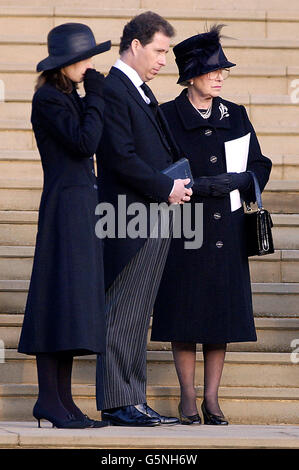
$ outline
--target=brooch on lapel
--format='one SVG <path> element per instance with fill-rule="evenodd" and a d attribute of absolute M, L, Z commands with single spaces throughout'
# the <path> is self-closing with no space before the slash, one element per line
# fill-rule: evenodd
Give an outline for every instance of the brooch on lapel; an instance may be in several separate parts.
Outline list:
<path fill-rule="evenodd" d="M 221 115 L 220 120 L 221 120 L 225 117 L 229 117 L 228 109 L 227 107 L 222 104 L 224 103 L 220 103 L 219 108 Z"/>

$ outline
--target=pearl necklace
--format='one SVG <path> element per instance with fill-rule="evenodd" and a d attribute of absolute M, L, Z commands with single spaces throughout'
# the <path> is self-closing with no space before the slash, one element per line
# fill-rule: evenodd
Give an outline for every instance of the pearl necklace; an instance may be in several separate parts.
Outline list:
<path fill-rule="evenodd" d="M 196 111 L 200 114 L 203 119 L 207 119 L 211 116 L 212 106 L 212 101 L 210 106 L 207 110 L 203 111 L 200 111 L 192 102 L 189 96 L 190 95 L 187 95 L 190 102 Z"/>

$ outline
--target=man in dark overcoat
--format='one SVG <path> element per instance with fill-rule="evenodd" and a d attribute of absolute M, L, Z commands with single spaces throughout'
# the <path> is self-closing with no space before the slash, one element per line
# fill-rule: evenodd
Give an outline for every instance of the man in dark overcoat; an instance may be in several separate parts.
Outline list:
<path fill-rule="evenodd" d="M 148 219 L 150 202 L 182 203 L 190 199 L 192 190 L 185 188 L 190 180 L 172 179 L 161 172 L 180 156 L 165 119 L 158 107 L 154 96 L 145 82 L 153 79 L 165 62 L 165 57 L 169 47 L 170 39 L 174 34 L 172 26 L 157 14 L 146 12 L 134 18 L 125 26 L 120 46 L 120 58 L 111 69 L 105 81 L 104 95 L 106 104 L 103 135 L 97 156 L 100 200 L 110 204 L 118 211 L 119 196 L 125 197 L 125 213 L 130 204 L 138 202 L 146 208 Z M 100 386 L 97 392 L 97 406 L 102 412 L 102 419 L 116 425 L 148 426 L 177 423 L 178 419 L 162 416 L 146 404 L 146 355 L 147 335 L 150 316 L 163 270 L 169 246 L 169 238 L 150 238 L 147 230 L 146 236 L 133 238 L 120 232 L 117 225 L 115 238 L 105 238 L 104 255 L 107 314 L 107 348 L 105 358 L 99 356 L 97 366 L 97 376 L 100 384 L 104 381 L 104 392 Z"/>

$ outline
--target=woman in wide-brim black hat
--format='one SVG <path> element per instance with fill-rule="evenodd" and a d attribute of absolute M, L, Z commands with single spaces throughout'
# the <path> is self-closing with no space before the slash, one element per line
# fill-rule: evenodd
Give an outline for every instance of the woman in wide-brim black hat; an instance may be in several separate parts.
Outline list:
<path fill-rule="evenodd" d="M 49 32 L 48 39 L 49 56 L 37 64 L 37 71 L 42 72 L 38 78 L 32 105 L 31 121 L 41 159 L 44 175 L 44 184 L 41 198 L 34 261 L 18 351 L 22 353 L 36 355 L 39 392 L 38 399 L 34 407 L 33 414 L 40 424 L 40 419 L 47 419 L 60 428 L 100 427 L 102 423 L 88 418 L 75 404 L 72 397 L 71 384 L 73 357 L 88 354 L 102 354 L 105 350 L 105 317 L 104 286 L 101 241 L 95 236 L 95 208 L 99 201 L 93 162 L 93 156 L 98 146 L 102 134 L 104 104 L 102 93 L 104 76 L 93 68 L 92 57 L 111 48 L 110 40 L 97 45 L 93 34 L 88 26 L 78 23 L 67 23 L 56 27 Z M 77 83 L 84 81 L 85 96 L 82 100 L 77 92 Z"/>
<path fill-rule="evenodd" d="M 175 363 L 181 389 L 181 399 L 179 407 L 181 422 L 185 424 L 200 424 L 196 403 L 196 390 L 194 386 L 197 342 L 203 344 L 204 386 L 202 409 L 205 424 L 218 425 L 228 424 L 218 404 L 218 391 L 223 368 L 227 343 L 257 341 L 253 317 L 250 279 L 245 239 L 244 214 L 241 199 L 249 202 L 255 200 L 250 174 L 245 171 L 238 173 L 227 173 L 224 143 L 250 134 L 247 169 L 255 172 L 262 190 L 266 186 L 271 170 L 271 161 L 262 155 L 256 135 L 247 115 L 245 108 L 220 97 L 223 82 L 235 64 L 227 60 L 220 42 L 221 25 L 214 25 L 209 32 L 190 37 L 174 47 L 174 51 L 179 71 L 178 83 L 186 87 L 175 100 L 161 106 L 179 145 L 189 160 L 194 178 L 193 195 L 190 202 L 192 221 L 196 221 L 195 204 L 203 203 L 203 226 L 192 227 L 199 232 L 203 229 L 203 245 L 197 249 L 185 248 L 185 238 L 176 238 L 172 240 L 167 262 L 155 305 L 151 339 L 158 341 L 171 341 Z M 231 207 L 230 192 L 239 190 L 240 200 L 236 207 Z"/>

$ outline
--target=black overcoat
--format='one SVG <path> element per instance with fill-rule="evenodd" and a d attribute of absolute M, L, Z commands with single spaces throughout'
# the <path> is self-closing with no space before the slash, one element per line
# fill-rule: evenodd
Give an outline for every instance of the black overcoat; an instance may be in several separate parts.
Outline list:
<path fill-rule="evenodd" d="M 155 306 L 152 333 L 152 340 L 210 343 L 218 343 L 256 340 L 252 308 L 251 288 L 244 233 L 244 214 L 243 207 L 231 213 L 229 194 L 223 198 L 212 197 L 203 197 L 194 194 L 191 199 L 191 206 L 198 202 L 203 203 L 203 245 L 197 249 L 184 249 L 184 238 L 172 240 L 166 265 Z M 194 177 L 219 175 L 226 172 L 224 142 L 244 136 L 251 131 L 250 144 L 247 169 L 255 172 L 262 190 L 267 182 L 271 169 L 271 161 L 262 155 L 256 135 L 247 115 L 245 108 L 217 97 L 213 101 L 211 117 L 207 120 L 202 118 L 189 101 L 185 90 L 174 100 L 161 106 L 179 145 L 189 158 L 192 171 Z M 240 195 L 245 201 L 255 200 L 252 186 Z"/>
<path fill-rule="evenodd" d="M 150 231 L 150 219 L 147 219 L 145 236 L 136 237 L 122 236 L 118 228 L 117 215 L 121 207 L 118 203 L 120 195 L 125 196 L 126 202 L 125 213 L 130 205 L 136 203 L 142 204 L 146 209 L 148 218 L 150 203 L 167 202 L 173 186 L 173 180 L 160 172 L 180 157 L 179 151 L 174 141 L 166 120 L 161 113 L 163 131 L 152 111 L 129 78 L 116 67 L 112 67 L 105 81 L 104 94 L 106 103 L 104 117 L 104 127 L 103 134 L 97 154 L 99 189 L 100 200 L 112 205 L 116 213 L 115 238 L 110 237 L 104 239 L 105 284 L 107 289 L 123 269 L 143 245 Z M 127 215 L 127 223 L 134 217 Z"/>
<path fill-rule="evenodd" d="M 81 100 L 75 88 L 71 94 L 62 93 L 49 84 L 44 84 L 33 96 L 31 121 L 41 158 L 44 175 L 44 182 L 39 211 L 38 228 L 33 268 L 18 352 L 33 354 L 43 352 L 70 351 L 75 355 L 98 353 L 105 351 L 105 318 L 103 264 L 101 242 L 95 235 L 95 226 L 96 222 L 95 209 L 98 202 L 98 194 L 93 159 L 102 133 L 104 102 L 102 98 L 90 94 Z"/>

